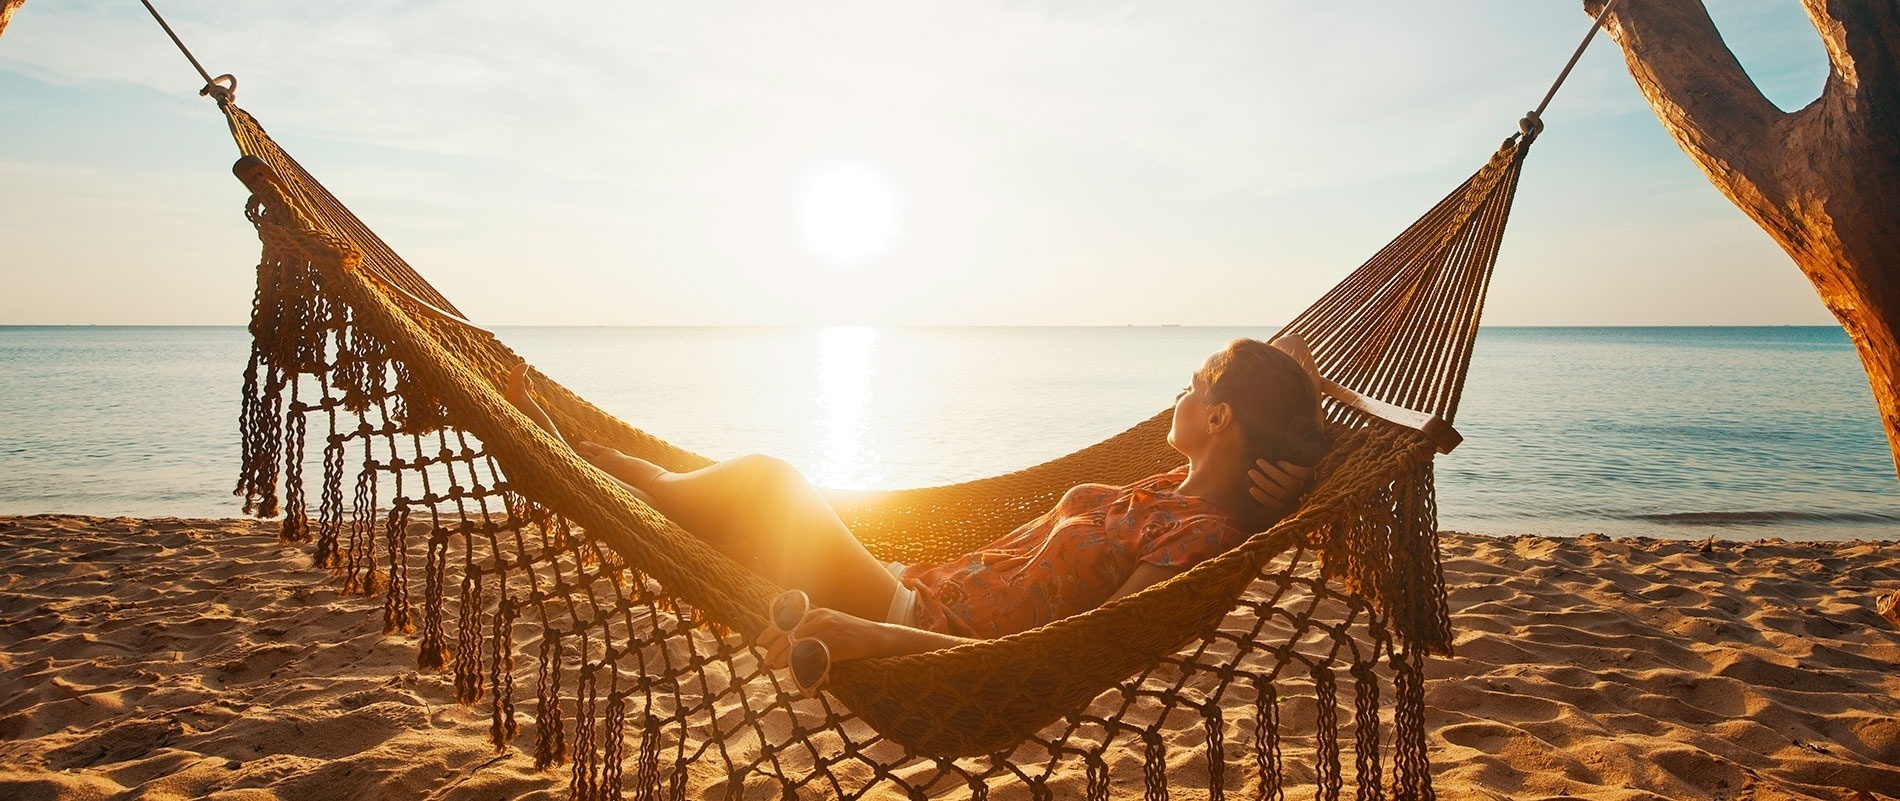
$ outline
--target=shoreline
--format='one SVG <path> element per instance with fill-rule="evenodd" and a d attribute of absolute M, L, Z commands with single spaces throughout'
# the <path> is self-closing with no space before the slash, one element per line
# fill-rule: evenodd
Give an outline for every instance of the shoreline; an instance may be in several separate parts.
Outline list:
<path fill-rule="evenodd" d="M 1436 788 L 1442 797 L 1507 798 L 1566 795 L 1596 799 L 1713 798 L 1837 798 L 1900 788 L 1900 631 L 1874 611 L 1879 597 L 1900 589 L 1900 541 L 1716 541 L 1707 553 L 1690 540 L 1445 533 L 1442 544 L 1455 631 L 1455 655 L 1428 660 L 1427 705 Z M 57 514 L 0 519 L 0 797 L 85 799 L 119 794 L 317 799 L 369 797 L 564 798 L 568 773 L 532 771 L 530 723 L 507 752 L 497 756 L 487 744 L 487 707 L 456 705 L 449 675 L 416 672 L 413 638 L 382 636 L 378 598 L 342 596 L 301 547 L 276 542 L 274 520 L 98 517 Z M 1175 778 L 1177 797 L 1198 797 L 1206 779 L 1204 768 Z M 1141 797 L 1138 783 L 1114 787 L 1115 798 Z M 1236 775 L 1228 791 L 1252 792 Z"/>

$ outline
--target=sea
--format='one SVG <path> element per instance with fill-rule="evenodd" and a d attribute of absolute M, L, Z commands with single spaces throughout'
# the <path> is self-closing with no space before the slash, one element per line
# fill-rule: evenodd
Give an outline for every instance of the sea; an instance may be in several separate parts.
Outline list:
<path fill-rule="evenodd" d="M 1900 481 L 1857 353 L 1837 327 L 1489 328 L 1481 329 L 1456 424 L 1466 441 L 1436 463 L 1441 529 L 1493 534 L 1650 536 L 1668 538 L 1900 539 Z M 503 327 L 497 333 L 525 358 L 596 404 L 652 433 L 718 459 L 758 451 L 791 460 L 822 485 L 865 488 L 935 485 L 1015 470 L 1085 447 L 1164 409 L 1204 357 L 1234 337 L 1270 337 L 1274 328 L 1163 327 L 912 328 Z M 233 494 L 239 450 L 236 423 L 248 338 L 242 327 L 15 327 L 0 327 L 0 514 L 65 513 L 110 516 L 235 517 L 243 512 Z"/>

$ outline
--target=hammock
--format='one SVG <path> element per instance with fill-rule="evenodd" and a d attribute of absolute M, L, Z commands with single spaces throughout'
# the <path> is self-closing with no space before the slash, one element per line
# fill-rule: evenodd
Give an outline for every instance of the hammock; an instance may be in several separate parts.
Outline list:
<path fill-rule="evenodd" d="M 1089 798 L 1105 798 L 1112 775 L 1137 771 L 1105 760 L 1111 743 L 1138 744 L 1147 795 L 1166 796 L 1166 752 L 1191 731 L 1205 755 L 1210 796 L 1221 797 L 1229 782 L 1228 737 L 1248 739 L 1246 784 L 1260 797 L 1279 798 L 1288 781 L 1316 784 L 1319 797 L 1432 797 L 1424 738 L 1423 658 L 1449 652 L 1450 634 L 1437 550 L 1431 458 L 1458 443 L 1452 422 L 1513 193 L 1534 128 L 1509 138 L 1476 173 L 1280 332 L 1309 344 L 1336 444 L 1300 510 L 1233 550 L 1133 595 L 1032 631 L 939 652 L 836 664 L 823 696 L 805 699 L 760 665 L 752 641 L 778 588 L 727 559 L 619 488 L 513 409 L 497 390 L 517 355 L 463 315 L 308 174 L 216 82 L 210 87 L 244 156 L 234 170 L 252 193 L 246 210 L 263 243 L 241 415 L 243 466 L 237 492 L 257 516 L 282 515 L 285 540 L 308 543 L 350 591 L 383 596 L 385 631 L 418 634 L 421 669 L 450 669 L 461 701 L 490 700 L 492 740 L 501 749 L 519 732 L 517 657 L 532 660 L 536 765 L 570 762 L 574 797 L 682 796 L 693 782 L 861 796 L 885 785 L 912 796 L 958 788 L 983 796 L 992 781 L 1026 783 L 1039 798 L 1075 782 Z M 1068 487 L 1084 482 L 1127 483 L 1181 463 L 1166 443 L 1166 410 L 1101 443 L 1026 470 L 944 487 L 831 495 L 846 523 L 882 560 L 941 561 L 986 543 L 1050 507 Z M 710 461 L 613 418 L 537 373 L 542 405 L 560 429 L 682 471 Z M 306 448 L 322 474 L 305 485 Z M 1351 738 L 1352 776 L 1342 767 L 1343 738 Z"/>
<path fill-rule="evenodd" d="M 242 469 L 236 493 L 257 516 L 283 515 L 283 539 L 308 543 L 348 591 L 383 595 L 385 633 L 418 634 L 420 669 L 451 669 L 459 701 L 491 700 L 491 741 L 504 750 L 519 732 L 516 655 L 531 654 L 536 768 L 571 762 L 571 796 L 620 799 L 630 780 L 637 798 L 683 798 L 694 779 L 739 798 L 757 776 L 794 798 L 809 790 L 858 798 L 888 785 L 914 799 L 961 786 L 985 798 L 993 780 L 1024 783 L 1035 799 L 1077 794 L 1106 800 L 1111 778 L 1137 771 L 1148 799 L 1166 798 L 1168 744 L 1198 730 L 1210 799 L 1225 797 L 1229 733 L 1248 738 L 1253 794 L 1280 800 L 1290 780 L 1336 800 L 1349 780 L 1357 799 L 1434 798 L 1425 743 L 1423 658 L 1450 651 L 1450 628 L 1438 555 L 1431 459 L 1461 440 L 1452 427 L 1491 273 L 1527 148 L 1542 129 L 1541 115 L 1618 0 L 1609 0 L 1540 103 L 1483 167 L 1274 337 L 1316 377 L 1334 442 L 1301 509 L 1229 552 L 1100 608 L 1020 634 L 926 654 L 836 664 L 824 696 L 795 698 L 748 647 L 778 589 L 719 554 L 607 479 L 505 402 L 496 387 L 519 358 L 453 306 L 288 155 L 234 101 L 236 78 L 210 75 L 148 0 L 140 0 L 204 80 L 243 154 L 233 170 L 252 193 L 245 210 L 263 242 L 241 413 Z M 1166 441 L 1166 410 L 1101 443 L 1029 469 L 941 488 L 831 494 L 835 508 L 875 556 L 912 563 L 945 560 L 991 541 L 1049 507 L 1079 482 L 1127 483 L 1181 463 Z M 679 471 L 711 462 L 611 417 L 537 372 L 538 400 L 559 428 Z M 304 474 L 311 419 L 322 436 L 314 527 Z M 1140 767 L 1107 762 L 1116 741 L 1140 741 Z M 362 458 L 345 507 L 346 451 Z M 1351 680 L 1350 723 L 1340 722 L 1342 674 Z M 1353 773 L 1342 771 L 1341 732 L 1352 738 Z"/>

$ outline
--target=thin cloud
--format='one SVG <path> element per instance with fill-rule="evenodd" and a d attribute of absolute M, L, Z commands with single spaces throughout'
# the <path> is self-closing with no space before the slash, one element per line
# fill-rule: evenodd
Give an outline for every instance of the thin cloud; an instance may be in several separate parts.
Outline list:
<path fill-rule="evenodd" d="M 519 322 L 799 322 L 831 292 L 872 313 L 858 322 L 1243 322 L 1280 320 L 1473 170 L 1539 97 L 1588 22 L 1574 4 L 1439 3 L 1216 4 L 836 3 L 628 4 L 441 2 L 382 4 L 167 2 L 161 8 L 210 69 L 240 76 L 239 100 L 378 229 L 459 299 Z M 1608 41 L 1587 56 L 1553 109 L 1515 223 L 1536 237 L 1561 237 L 1565 220 L 1529 201 L 1561 191 L 1613 209 L 1661 175 L 1706 202 L 1646 210 L 1640 236 L 1676 239 L 1657 252 L 1695 252 L 1693 217 L 1722 205 L 1661 134 Z M 186 109 L 197 79 L 138 6 L 81 0 L 23 7 L 0 50 L 0 71 L 65 88 L 64 104 L 103 102 L 105 88 L 142 87 Z M 855 160 L 885 174 L 898 196 L 902 230 L 872 279 L 823 271 L 792 225 L 799 182 L 816 164 Z M 1562 297 L 1527 284 L 1491 317 L 1559 322 L 1667 319 L 1681 308 L 1582 308 Z M 570 299 L 525 299 L 509 282 L 526 259 L 547 284 L 577 288 Z M 1732 35 L 1780 39 L 1770 9 L 1755 1 Z M 658 292 L 676 300 L 667 319 L 628 319 L 625 309 Z M 1556 263 L 1575 270 L 1608 245 L 1579 235 Z M 1705 251 L 1792 270 L 1775 250 L 1706 247 Z M 1823 320 L 1811 298 L 1789 301 L 1772 321 Z M 57 141 L 60 110 L 15 121 Z M 1813 68 L 1769 60 L 1771 81 L 1796 83 Z M 1635 151 L 1586 152 L 1584 142 L 1612 142 Z M 1245 289 L 1209 299 L 1205 285 Z M 1028 294 L 999 301 L 999 285 Z"/>

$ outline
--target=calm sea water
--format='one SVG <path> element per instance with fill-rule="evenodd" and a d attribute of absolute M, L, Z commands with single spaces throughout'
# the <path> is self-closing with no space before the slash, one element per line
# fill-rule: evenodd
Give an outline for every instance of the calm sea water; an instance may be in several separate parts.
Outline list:
<path fill-rule="evenodd" d="M 1677 537 L 1900 538 L 1900 487 L 1864 374 L 1851 346 L 1838 328 L 1507 328 L 1482 331 L 1458 422 L 1467 442 L 1438 463 L 1442 526 L 1489 533 L 1608 534 Z M 1268 336 L 1272 329 L 1164 328 L 747 329 L 743 328 L 514 328 L 499 332 L 517 350 L 581 394 L 654 433 L 718 458 L 754 451 L 784 456 L 830 486 L 885 487 L 937 484 L 1023 467 L 1088 445 L 1166 407 L 1203 357 L 1233 336 Z M 243 328 L 0 327 L 0 513 L 66 512 L 106 515 L 235 516 L 236 414 L 247 341 Z"/>

